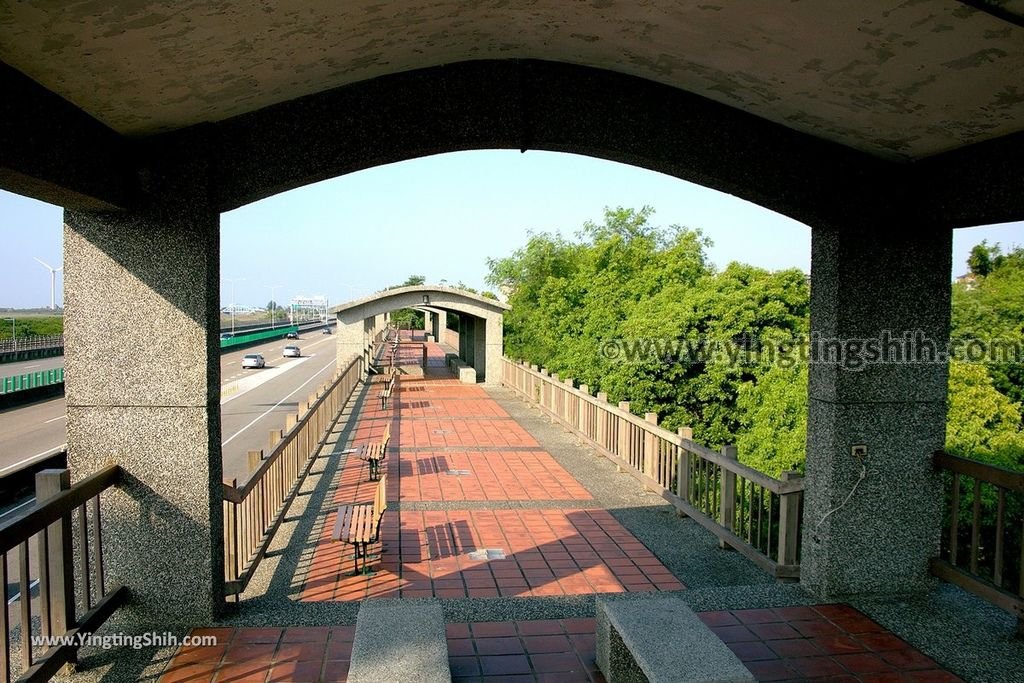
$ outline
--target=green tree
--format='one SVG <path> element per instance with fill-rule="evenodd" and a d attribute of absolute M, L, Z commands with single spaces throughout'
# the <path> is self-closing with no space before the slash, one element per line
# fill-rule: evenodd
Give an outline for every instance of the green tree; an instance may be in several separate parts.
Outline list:
<path fill-rule="evenodd" d="M 1024 469 L 1024 432 L 1022 428 L 1021 407 L 996 389 L 993 381 L 984 365 L 952 360 L 950 364 L 946 449 L 952 453 L 1016 469 Z"/>

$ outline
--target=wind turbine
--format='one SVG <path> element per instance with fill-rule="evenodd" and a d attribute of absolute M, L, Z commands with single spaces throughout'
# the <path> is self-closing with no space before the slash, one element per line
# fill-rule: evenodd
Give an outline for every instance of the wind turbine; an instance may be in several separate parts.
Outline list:
<path fill-rule="evenodd" d="M 34 259 L 50 271 L 51 279 L 51 287 L 50 310 L 55 310 L 55 277 L 57 272 L 61 272 L 62 268 L 55 269 L 45 262 L 38 258 L 34 257 Z"/>

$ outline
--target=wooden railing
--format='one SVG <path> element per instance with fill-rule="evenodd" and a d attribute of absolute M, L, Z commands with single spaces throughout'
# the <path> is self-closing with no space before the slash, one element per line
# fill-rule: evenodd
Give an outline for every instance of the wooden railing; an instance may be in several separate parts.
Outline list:
<path fill-rule="evenodd" d="M 593 396 L 586 385 L 576 388 L 572 379 L 562 380 L 542 369 L 503 358 L 503 383 L 559 421 L 677 508 L 716 535 L 722 545 L 732 547 L 778 578 L 799 579 L 800 540 L 804 481 L 796 472 L 784 473 L 782 481 L 772 478 L 738 462 L 735 447 L 726 447 L 718 453 L 693 441 L 691 429 L 682 428 L 676 434 L 657 426 L 657 415 L 649 412 L 643 419 L 631 413 L 628 402 L 610 405 L 604 392 Z"/>
<path fill-rule="evenodd" d="M 1024 474 L 939 451 L 932 456 L 935 466 L 943 473 L 945 482 L 945 522 L 940 555 L 931 562 L 931 572 L 942 579 L 955 584 L 1016 615 L 1019 634 L 1024 635 Z"/>
<path fill-rule="evenodd" d="M 101 493 L 118 483 L 121 473 L 120 466 L 112 465 L 71 486 L 69 470 L 45 470 L 36 474 L 36 499 L 33 505 L 0 526 L 0 585 L 11 586 L 11 573 L 16 574 L 17 595 L 9 599 L 0 611 L 0 682 L 49 680 L 67 664 L 76 662 L 78 647 L 74 640 L 80 635 L 94 632 L 127 597 L 128 591 L 124 586 L 108 586 L 104 576 L 103 543 L 101 528 Z M 61 638 L 65 642 L 47 647 L 32 643 L 34 637 Z M 38 614 L 33 614 L 33 589 L 38 588 Z M 17 602 L 17 608 L 7 607 Z"/>
<path fill-rule="evenodd" d="M 320 448 L 324 445 L 345 404 L 359 383 L 364 371 L 363 357 L 354 357 L 345 368 L 302 403 L 298 414 L 286 416 L 286 429 L 272 431 L 270 435 L 271 453 L 264 458 L 262 450 L 249 451 L 249 460 L 252 473 L 249 480 L 240 487 L 235 480 L 223 485 L 225 571 L 225 595 L 236 598 L 245 588 L 263 557 Z"/>

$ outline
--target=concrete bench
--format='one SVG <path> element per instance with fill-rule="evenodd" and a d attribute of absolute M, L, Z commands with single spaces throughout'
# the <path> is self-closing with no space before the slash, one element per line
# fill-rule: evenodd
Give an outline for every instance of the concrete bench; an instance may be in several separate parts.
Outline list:
<path fill-rule="evenodd" d="M 683 601 L 673 596 L 658 596 L 650 599 L 598 597 L 596 606 L 597 626 L 596 644 L 598 666 L 608 683 L 647 682 L 654 683 L 751 682 L 756 680 L 736 656 L 697 616 Z"/>
<path fill-rule="evenodd" d="M 349 683 L 451 683 L 443 612 L 438 604 L 423 604 L 381 600 L 362 602 L 357 619 L 348 678 Z"/>
<path fill-rule="evenodd" d="M 450 353 L 446 355 L 446 363 L 450 371 L 456 374 L 461 383 L 475 384 L 477 380 L 476 372 L 475 368 L 467 364 L 455 354 Z"/>

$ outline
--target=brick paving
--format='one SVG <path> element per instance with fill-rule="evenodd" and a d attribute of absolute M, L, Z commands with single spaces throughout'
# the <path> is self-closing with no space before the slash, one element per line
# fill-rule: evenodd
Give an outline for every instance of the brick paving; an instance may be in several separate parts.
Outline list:
<path fill-rule="evenodd" d="M 606 510 L 594 507 L 592 495 L 481 387 L 460 384 L 444 371 L 444 356 L 438 345 L 429 343 L 427 377 L 401 379 L 390 407 L 381 410 L 375 388 L 355 419 L 350 448 L 379 439 L 390 421 L 393 434 L 387 460 L 388 500 L 395 503 L 382 522 L 381 541 L 372 551 L 374 574 L 353 576 L 352 550 L 329 540 L 338 504 L 371 501 L 377 483 L 368 481 L 366 465 L 349 457 L 337 477 L 299 595 L 301 602 L 346 602 L 387 597 L 465 599 L 508 597 L 542 597 L 684 589 L 682 582 Z M 845 604 L 824 606 L 701 612 L 700 617 L 760 680 L 907 681 L 956 681 L 960 680 L 861 613 Z M 160 678 L 160 682 L 345 681 L 348 671 L 354 626 L 341 627 L 198 629 L 192 633 L 218 636 L 218 646 L 179 649 Z M 447 625 L 449 659 L 454 681 L 604 681 L 594 662 L 594 619 L 451 623 Z M 403 362 L 417 362 L 423 355 L 419 347 L 402 352 Z"/>

